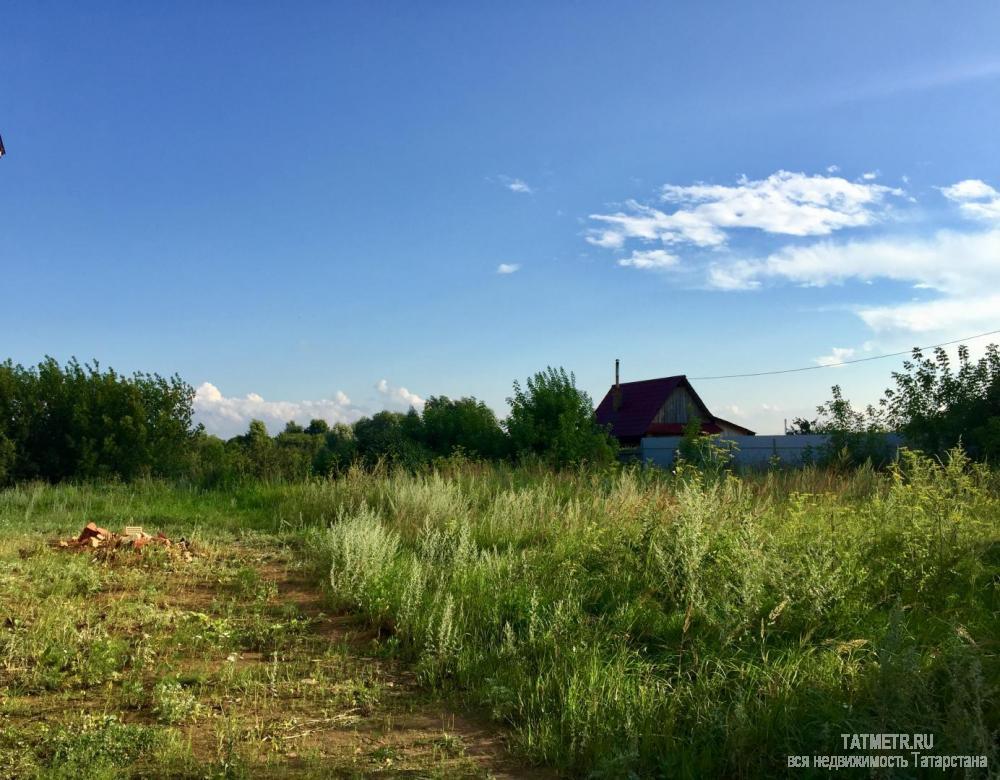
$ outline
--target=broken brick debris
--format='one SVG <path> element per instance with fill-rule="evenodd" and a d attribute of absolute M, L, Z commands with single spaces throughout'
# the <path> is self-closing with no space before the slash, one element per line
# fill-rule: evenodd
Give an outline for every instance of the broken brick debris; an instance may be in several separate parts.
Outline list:
<path fill-rule="evenodd" d="M 129 548 L 139 552 L 148 545 L 178 549 L 188 561 L 192 558 L 187 540 L 181 539 L 176 545 L 162 532 L 152 535 L 144 531 L 141 526 L 126 526 L 121 534 L 115 533 L 92 522 L 88 522 L 78 536 L 72 539 L 59 540 L 53 545 L 61 548 L 78 549 L 107 550 Z"/>

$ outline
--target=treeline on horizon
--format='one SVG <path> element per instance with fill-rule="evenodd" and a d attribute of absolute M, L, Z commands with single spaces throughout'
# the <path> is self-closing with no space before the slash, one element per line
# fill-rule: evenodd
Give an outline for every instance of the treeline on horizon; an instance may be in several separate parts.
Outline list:
<path fill-rule="evenodd" d="M 576 386 L 574 375 L 561 368 L 548 368 L 513 386 L 509 416 L 501 422 L 487 405 L 474 398 L 430 397 L 421 413 L 412 408 L 406 413 L 383 411 L 349 424 L 313 420 L 305 426 L 291 421 L 274 437 L 260 420 L 251 421 L 245 434 L 223 441 L 194 422 L 194 388 L 179 377 L 145 373 L 126 375 L 72 359 L 65 366 L 50 357 L 28 368 L 8 360 L 0 365 L 0 485 L 33 480 L 56 482 L 65 480 L 161 478 L 189 480 L 206 488 L 246 480 L 293 480 L 340 474 L 354 465 L 416 468 L 453 456 L 483 461 L 540 462 L 558 468 L 588 464 L 602 466 L 616 462 L 618 442 L 594 420 L 592 399 Z M 830 442 L 820 461 L 830 466 L 851 466 L 867 461 L 879 466 L 886 458 L 884 431 L 900 431 L 908 445 L 934 455 L 960 445 L 973 459 L 995 463 L 1000 457 L 1000 349 L 990 344 L 981 358 L 973 362 L 966 347 L 959 347 L 957 368 L 941 348 L 928 357 L 916 349 L 878 405 L 856 411 L 835 385 L 832 400 L 817 407 L 816 419 L 796 419 L 793 432 L 830 434 Z"/>
<path fill-rule="evenodd" d="M 336 475 L 355 465 L 418 468 L 440 458 L 458 456 L 482 461 L 541 461 L 556 467 L 587 463 L 605 465 L 615 460 L 618 443 L 594 421 L 591 397 L 577 388 L 573 374 L 551 367 L 530 377 L 523 387 L 514 381 L 510 416 L 501 422 L 486 404 L 472 397 L 453 400 L 441 395 L 430 397 L 421 413 L 382 411 L 349 424 L 313 420 L 305 426 L 290 420 L 279 434 L 271 436 L 262 420 L 251 420 L 246 433 L 224 441 L 194 422 L 194 388 L 180 377 L 136 372 L 130 376 L 72 359 L 64 366 L 51 357 L 27 368 L 9 360 L 0 364 L 0 485 L 31 480 L 50 481 L 155 477 L 189 480 L 207 487 L 247 480 L 293 480 Z"/>

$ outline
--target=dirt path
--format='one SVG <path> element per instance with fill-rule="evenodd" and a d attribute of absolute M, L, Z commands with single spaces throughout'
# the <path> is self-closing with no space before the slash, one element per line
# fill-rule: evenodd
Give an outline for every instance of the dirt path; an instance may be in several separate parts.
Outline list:
<path fill-rule="evenodd" d="M 508 752 L 502 731 L 482 717 L 456 710 L 424 692 L 404 666 L 379 655 L 374 633 L 349 615 L 331 613 L 312 573 L 271 538 L 243 546 L 220 542 L 199 543 L 192 556 L 169 555 L 167 550 L 106 556 L 51 548 L 46 540 L 25 536 L 0 543 L 0 777 L 29 778 L 59 770 L 66 776 L 185 778 L 226 777 L 249 778 L 415 777 L 428 778 L 550 778 L 555 774 L 528 766 Z"/>
<path fill-rule="evenodd" d="M 458 711 L 421 690 L 414 675 L 399 664 L 375 654 L 376 633 L 350 615 L 332 613 L 314 579 L 289 557 L 241 550 L 240 557 L 252 563 L 261 576 L 261 588 L 268 592 L 266 613 L 303 627 L 296 637 L 281 648 L 242 652 L 232 664 L 234 677 L 268 678 L 270 687 L 265 696 L 230 697 L 214 705 L 221 716 L 254 726 L 259 763 L 253 777 L 327 777 L 332 776 L 397 777 L 555 778 L 554 772 L 529 766 L 509 753 L 502 731 L 482 717 Z M 207 743 L 195 725 L 188 730 L 197 754 L 219 756 L 218 736 Z M 296 681 L 293 670 L 304 671 Z"/>

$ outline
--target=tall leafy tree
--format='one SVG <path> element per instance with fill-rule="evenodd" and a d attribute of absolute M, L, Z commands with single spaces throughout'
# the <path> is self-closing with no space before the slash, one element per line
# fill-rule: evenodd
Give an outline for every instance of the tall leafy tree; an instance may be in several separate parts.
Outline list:
<path fill-rule="evenodd" d="M 564 466 L 582 463 L 608 463 L 614 459 L 618 446 L 606 429 L 598 425 L 595 419 L 592 401 L 587 393 L 576 387 L 575 376 L 564 369 L 549 367 L 545 370 L 529 377 L 524 387 L 515 381 L 512 396 L 507 399 L 511 409 L 506 425 L 513 450 L 520 455 L 534 454 L 557 466 Z"/>

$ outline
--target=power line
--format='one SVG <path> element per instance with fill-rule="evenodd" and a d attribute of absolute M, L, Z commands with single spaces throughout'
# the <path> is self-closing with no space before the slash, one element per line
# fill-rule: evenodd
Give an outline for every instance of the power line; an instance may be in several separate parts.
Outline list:
<path fill-rule="evenodd" d="M 689 377 L 689 379 L 700 381 L 737 378 L 745 378 L 801 372 L 829 368 L 905 355 L 909 355 L 915 348 L 923 351 L 951 345 L 962 342 L 993 335 L 1000 334 L 1000 330 L 991 331 L 923 347 L 918 347 L 902 351 L 874 356 L 818 365 L 787 369 L 749 373 L 695 377 Z"/>

